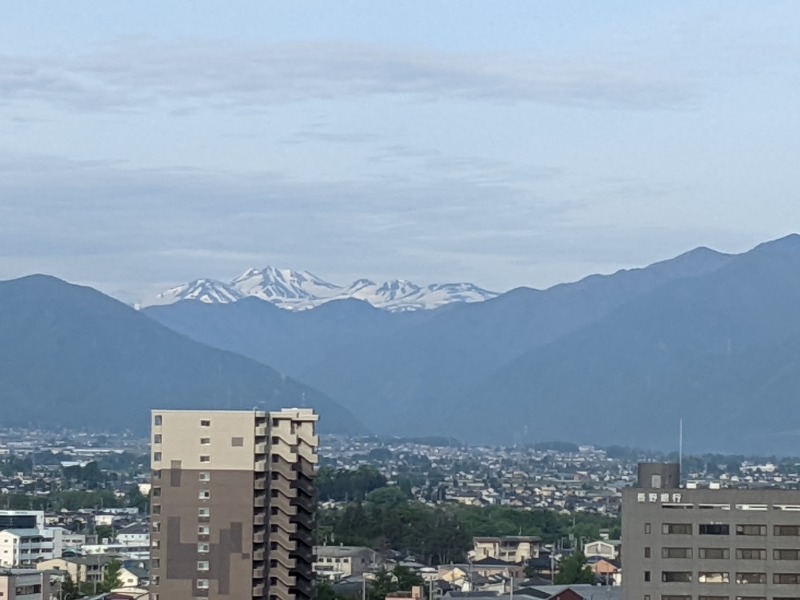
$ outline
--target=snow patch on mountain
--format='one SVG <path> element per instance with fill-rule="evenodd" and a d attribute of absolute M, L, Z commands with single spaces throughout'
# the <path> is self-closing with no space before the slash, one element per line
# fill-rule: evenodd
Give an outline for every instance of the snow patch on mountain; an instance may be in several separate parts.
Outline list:
<path fill-rule="evenodd" d="M 374 307 L 394 312 L 414 310 L 430 310 L 455 302 L 480 302 L 499 295 L 470 283 L 450 283 L 421 286 L 406 280 L 394 280 L 378 283 L 368 279 L 359 279 L 346 286 L 333 284 L 307 271 L 296 271 L 268 266 L 261 269 L 251 268 L 227 283 L 212 279 L 201 279 L 166 290 L 150 300 L 142 302 L 139 306 L 165 305 L 184 300 L 197 300 L 208 303 L 231 303 L 246 297 L 256 297 L 274 304 L 286 310 L 306 310 L 334 300 L 356 299 L 370 303 Z"/>

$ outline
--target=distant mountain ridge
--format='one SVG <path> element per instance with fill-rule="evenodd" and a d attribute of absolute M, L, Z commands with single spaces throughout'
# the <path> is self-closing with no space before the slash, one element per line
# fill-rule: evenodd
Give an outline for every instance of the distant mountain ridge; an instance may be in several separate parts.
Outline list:
<path fill-rule="evenodd" d="M 310 309 L 332 301 L 351 299 L 363 301 L 379 309 L 395 312 L 435 309 L 448 304 L 480 302 L 496 297 L 498 293 L 483 289 L 472 283 L 449 283 L 421 286 L 406 280 L 394 280 L 378 283 L 368 279 L 359 279 L 346 286 L 333 284 L 307 271 L 296 271 L 268 266 L 262 269 L 251 268 L 227 283 L 214 279 L 199 279 L 167 289 L 154 297 L 139 303 L 136 308 L 167 305 L 186 300 L 192 300 L 210 304 L 229 304 L 248 297 L 259 298 L 286 310 L 296 311 Z"/>
<path fill-rule="evenodd" d="M 240 355 L 201 344 L 160 325 L 147 316 L 91 288 L 73 285 L 50 276 L 36 275 L 0 282 L 0 408 L 5 426 L 70 427 L 96 429 L 130 429 L 146 432 L 150 408 L 271 410 L 291 406 L 315 408 L 320 415 L 320 430 L 334 433 L 357 433 L 366 431 L 355 416 L 321 392 L 290 379 L 266 365 Z"/>

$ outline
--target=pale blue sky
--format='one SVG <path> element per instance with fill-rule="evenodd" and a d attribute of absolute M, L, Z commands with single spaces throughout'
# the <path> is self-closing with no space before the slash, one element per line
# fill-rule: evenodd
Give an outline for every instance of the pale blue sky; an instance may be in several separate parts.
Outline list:
<path fill-rule="evenodd" d="M 797 2 L 369 2 L 5 2 L 0 9 L 0 279 L 44 271 L 131 299 L 175 283 L 204 276 L 228 279 L 251 266 L 273 265 L 309 270 L 340 284 L 358 277 L 411 279 L 420 282 L 469 280 L 498 291 L 521 285 L 541 287 L 593 273 L 646 264 L 703 244 L 732 253 L 799 229 L 800 7 Z"/>

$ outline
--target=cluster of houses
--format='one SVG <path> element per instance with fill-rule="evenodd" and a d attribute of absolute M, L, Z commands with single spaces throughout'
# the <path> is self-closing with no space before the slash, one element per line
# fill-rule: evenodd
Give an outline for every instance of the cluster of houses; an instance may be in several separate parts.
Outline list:
<path fill-rule="evenodd" d="M 320 546 L 315 549 L 316 560 L 313 566 L 317 580 L 329 582 L 336 593 L 346 597 L 361 597 L 362 592 L 383 572 L 391 572 L 397 567 L 405 567 L 418 575 L 426 584 L 415 590 L 408 590 L 404 597 L 419 600 L 423 598 L 489 598 L 529 596 L 541 600 L 618 599 L 622 576 L 620 565 L 621 543 L 616 540 L 602 540 L 588 543 L 582 548 L 598 585 L 554 585 L 559 561 L 566 555 L 565 551 L 556 552 L 543 546 L 537 536 L 473 537 L 473 548 L 466 563 L 428 567 L 415 561 L 414 557 L 402 556 L 393 553 L 383 554 L 366 547 L 342 546 Z"/>
<path fill-rule="evenodd" d="M 0 597 L 4 600 L 27 600 L 57 598 L 67 579 L 91 593 L 104 582 L 109 564 L 119 564 L 118 587 L 101 596 L 106 600 L 130 600 L 147 597 L 150 537 L 148 523 L 142 519 L 136 509 L 109 509 L 101 512 L 88 510 L 45 515 L 44 511 L 22 511 L 0 510 Z M 112 537 L 98 538 L 96 533 L 73 532 L 77 523 L 86 531 L 104 526 L 113 532 Z"/>

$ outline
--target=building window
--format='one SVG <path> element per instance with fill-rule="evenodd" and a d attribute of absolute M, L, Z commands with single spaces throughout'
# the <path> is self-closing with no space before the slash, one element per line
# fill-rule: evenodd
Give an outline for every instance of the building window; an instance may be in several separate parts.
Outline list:
<path fill-rule="evenodd" d="M 646 534 L 650 534 L 651 532 L 651 524 L 649 523 L 645 523 L 644 526 L 644 533 Z"/>
<path fill-rule="evenodd" d="M 151 567 L 154 568 L 160 568 L 160 559 L 151 559 L 150 564 Z"/>
<path fill-rule="evenodd" d="M 692 583 L 692 571 L 662 571 L 662 582 L 677 583 Z"/>
<path fill-rule="evenodd" d="M 766 549 L 758 549 L 736 548 L 736 559 L 761 560 L 766 560 Z"/>
<path fill-rule="evenodd" d="M 692 524 L 685 524 L 681 523 L 677 524 L 672 524 L 666 523 L 662 525 L 662 532 L 665 534 L 688 535 L 692 535 Z"/>
<path fill-rule="evenodd" d="M 152 490 L 152 495 L 155 497 L 160 497 L 161 495 L 161 488 L 159 487 L 154 487 Z"/>
<path fill-rule="evenodd" d="M 232 437 L 231 439 L 231 443 L 232 447 L 243 447 L 244 445 L 244 438 L 242 437 Z"/>
<path fill-rule="evenodd" d="M 200 426 L 203 427 L 210 427 L 211 425 L 211 421 L 209 420 L 201 420 L 200 422 Z"/>
<path fill-rule="evenodd" d="M 790 525 L 774 525 L 774 536 L 800 536 L 800 526 Z"/>
<path fill-rule="evenodd" d="M 700 595 L 699 597 L 698 595 L 698 600 L 729 600 L 729 596 L 718 596 Z"/>
<path fill-rule="evenodd" d="M 154 532 L 160 532 L 161 527 L 161 523 L 158 521 L 153 521 L 151 525 Z"/>
<path fill-rule="evenodd" d="M 702 572 L 702 571 L 698 573 L 698 581 L 701 583 L 730 583 L 730 577 L 728 572 Z"/>
<path fill-rule="evenodd" d="M 209 580 L 207 579 L 199 579 L 196 581 L 196 585 L 197 589 L 209 589 Z"/>
<path fill-rule="evenodd" d="M 727 524 L 710 523 L 712 524 L 699 524 L 699 535 L 730 535 L 730 526 Z"/>
<path fill-rule="evenodd" d="M 646 558 L 650 558 L 651 556 L 651 548 L 649 547 L 645 547 L 644 550 L 644 557 Z"/>
<path fill-rule="evenodd" d="M 211 495 L 209 490 L 200 490 L 198 494 L 198 498 L 202 500 L 205 500 L 210 499 L 210 495 Z"/>
<path fill-rule="evenodd" d="M 663 547 L 662 550 L 662 558 L 683 559 L 692 559 L 692 548 L 685 548 Z"/>
<path fill-rule="evenodd" d="M 662 595 L 660 600 L 691 600 L 692 597 L 688 595 Z"/>
<path fill-rule="evenodd" d="M 154 462 L 160 462 L 162 459 L 162 453 L 160 452 L 154 452 L 153 454 L 153 458 Z"/>
<path fill-rule="evenodd" d="M 197 548 L 198 553 L 205 554 L 205 553 L 209 553 L 210 549 L 210 547 L 208 543 L 198 543 Z"/>
<path fill-rule="evenodd" d="M 766 573 L 760 572 L 737 572 L 736 577 L 736 584 L 763 584 L 767 583 L 767 578 Z"/>
<path fill-rule="evenodd" d="M 209 535 L 210 533 L 210 529 L 209 527 L 204 525 L 200 525 L 199 527 L 198 525 L 198 535 Z"/>
<path fill-rule="evenodd" d="M 699 558 L 704 559 L 729 559 L 729 548 L 699 548 Z"/>
<path fill-rule="evenodd" d="M 209 562 L 207 561 L 198 561 L 197 564 L 197 570 L 200 571 L 208 571 L 209 569 Z"/>
<path fill-rule="evenodd" d="M 199 508 L 198 509 L 198 516 L 201 517 L 210 517 L 210 508 L 208 507 L 201 507 Z"/>
<path fill-rule="evenodd" d="M 200 438 L 200 444 L 203 445 L 210 445 L 211 441 L 211 438 L 207 437 L 202 437 L 204 438 Z"/>
<path fill-rule="evenodd" d="M 774 560 L 800 560 L 800 550 L 794 549 L 775 549 L 774 552 Z"/>
<path fill-rule="evenodd" d="M 651 572 L 649 571 L 644 571 L 644 581 L 646 582 L 650 582 L 651 578 Z"/>
<path fill-rule="evenodd" d="M 208 455 L 201 455 L 200 458 L 200 462 L 203 463 L 209 463 L 211 457 Z"/>
<path fill-rule="evenodd" d="M 153 470 L 152 473 L 152 478 L 158 480 L 162 479 L 161 478 L 161 470 Z"/>
<path fill-rule="evenodd" d="M 161 505 L 155 504 L 151 508 L 153 516 L 154 515 L 160 515 L 161 513 Z"/>
<path fill-rule="evenodd" d="M 774 573 L 773 576 L 773 582 L 776 584 L 788 584 L 795 585 L 800 584 L 800 574 L 796 573 Z"/>
<path fill-rule="evenodd" d="M 743 536 L 765 536 L 767 528 L 766 525 L 750 525 L 740 524 L 736 526 L 736 534 Z"/>
<path fill-rule="evenodd" d="M 203 482 L 207 482 L 211 480 L 211 474 L 208 472 L 200 472 L 199 475 L 199 481 Z"/>
<path fill-rule="evenodd" d="M 157 444 L 161 444 L 162 442 L 162 434 L 155 434 L 153 438 L 153 443 Z"/>
<path fill-rule="evenodd" d="M 162 424 L 162 415 L 155 415 L 154 418 L 154 425 L 157 426 L 161 426 Z"/>
<path fill-rule="evenodd" d="M 153 540 L 151 543 L 151 547 L 156 550 L 160 549 L 160 540 Z"/>

